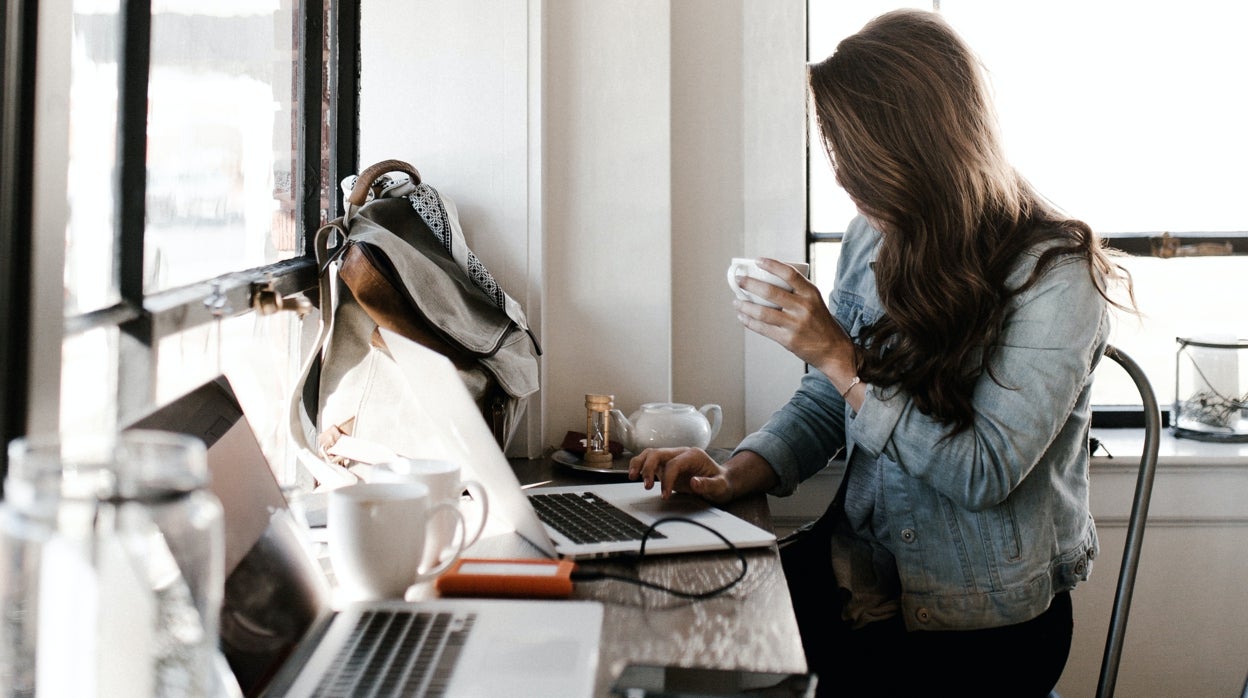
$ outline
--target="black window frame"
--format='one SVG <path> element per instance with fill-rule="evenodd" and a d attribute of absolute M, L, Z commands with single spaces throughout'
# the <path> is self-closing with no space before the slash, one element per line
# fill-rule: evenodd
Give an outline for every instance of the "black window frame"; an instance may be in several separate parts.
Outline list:
<path fill-rule="evenodd" d="M 1106 246 L 1132 256 L 1152 256 L 1162 258 L 1194 255 L 1207 256 L 1248 256 L 1248 233 L 1218 233 L 1196 232 L 1177 234 L 1157 232 L 1144 233 L 1116 233 L 1100 234 Z M 1143 405 L 1093 405 L 1092 426 L 1096 428 L 1143 428 L 1145 423 Z M 816 243 L 841 243 L 844 232 L 819 232 L 810 229 L 808 205 L 806 246 L 808 250 Z M 1171 406 L 1162 404 L 1162 427 L 1169 427 L 1171 420 Z M 808 154 L 807 198 L 811 196 Z"/>
<path fill-rule="evenodd" d="M 267 284 L 283 296 L 311 290 L 317 286 L 317 268 L 310 240 L 322 221 L 342 215 L 335 182 L 357 169 L 360 54 L 360 0 L 298 0 L 302 53 L 296 87 L 300 113 L 295 170 L 299 249 L 297 257 L 261 267 L 227 273 L 212 279 L 146 296 L 143 289 L 146 186 L 147 96 L 150 66 L 151 0 L 121 0 L 119 8 L 119 43 L 116 193 L 115 260 L 120 298 L 113 306 L 65 318 L 65 338 L 98 328 L 119 327 L 121 338 L 117 403 L 120 420 L 151 408 L 155 398 L 155 346 L 166 336 L 211 322 L 251 312 L 256 291 Z M 33 138 L 37 0 L 5 0 L 3 58 L 4 83 L 0 169 L 0 304 L 0 367 L 0 411 L 4 443 L 24 434 L 27 422 L 29 333 L 21 330 L 30 322 L 31 199 L 28 187 L 12 185 L 29 181 L 33 173 Z M 328 182 L 320 181 L 324 140 L 328 140 Z M 321 191 L 328 186 L 329 210 L 321 210 Z M 329 125 L 322 123 L 323 100 L 328 99 Z M 7 455 L 0 455 L 0 478 L 7 472 Z M 326 18 L 332 35 L 325 39 Z"/>
<path fill-rule="evenodd" d="M 26 426 L 30 336 L 24 329 L 30 325 L 31 300 L 28 295 L 32 280 L 31 261 L 31 182 L 33 174 L 35 79 L 35 38 L 37 27 L 37 0 L 5 0 L 0 16 L 0 84 L 4 85 L 0 99 L 0 438 L 4 445 L 23 434 Z M 0 478 L 7 472 L 7 446 L 0 449 Z"/>

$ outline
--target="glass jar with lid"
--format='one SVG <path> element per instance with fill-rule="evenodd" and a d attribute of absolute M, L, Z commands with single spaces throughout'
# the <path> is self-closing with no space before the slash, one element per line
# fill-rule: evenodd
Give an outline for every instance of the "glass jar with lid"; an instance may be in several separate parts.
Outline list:
<path fill-rule="evenodd" d="M 1175 383 L 1175 396 L 1172 425 L 1175 436 L 1207 441 L 1248 442 L 1248 340 L 1231 337 L 1181 337 L 1177 340 Z"/>
<path fill-rule="evenodd" d="M 98 437 L 79 435 L 15 439 L 8 447 L 9 466 L 0 513 L 0 599 L 5 613 L 0 629 L 0 695 L 151 696 L 206 696 L 216 694 L 217 630 L 223 590 L 224 536 L 221 505 L 208 486 L 206 448 L 197 438 L 164 432 L 135 430 Z"/>

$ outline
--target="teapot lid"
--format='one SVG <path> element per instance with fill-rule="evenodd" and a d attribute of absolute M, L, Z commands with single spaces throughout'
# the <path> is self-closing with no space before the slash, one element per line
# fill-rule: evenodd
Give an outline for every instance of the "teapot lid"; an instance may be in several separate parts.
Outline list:
<path fill-rule="evenodd" d="M 648 412 L 668 412 L 672 413 L 694 411 L 693 405 L 680 403 L 660 402 L 650 402 L 641 405 L 641 409 Z"/>

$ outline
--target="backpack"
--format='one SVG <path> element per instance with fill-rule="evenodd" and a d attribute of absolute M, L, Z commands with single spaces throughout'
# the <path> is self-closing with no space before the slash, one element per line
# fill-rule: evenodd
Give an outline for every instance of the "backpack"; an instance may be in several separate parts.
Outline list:
<path fill-rule="evenodd" d="M 404 424 L 417 417 L 405 413 L 400 387 L 405 381 L 376 329 L 380 326 L 437 351 L 452 361 L 502 449 L 507 448 L 529 399 L 539 386 L 539 347 L 521 307 L 497 285 L 493 277 L 466 244 L 454 204 L 426 183 L 409 163 L 387 159 L 342 182 L 345 214 L 318 230 L 315 242 L 320 281 L 321 328 L 290 399 L 290 424 L 299 459 L 318 481 L 354 481 L 336 466 L 350 465 L 349 459 L 334 455 L 334 446 L 343 435 L 382 446 L 396 455 L 412 455 L 421 445 L 407 442 Z"/>

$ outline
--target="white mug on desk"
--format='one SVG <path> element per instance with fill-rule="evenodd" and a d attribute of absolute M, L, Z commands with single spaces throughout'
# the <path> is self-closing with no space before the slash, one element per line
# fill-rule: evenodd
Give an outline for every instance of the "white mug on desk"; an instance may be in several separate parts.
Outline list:
<path fill-rule="evenodd" d="M 788 291 L 793 291 L 792 287 L 775 275 L 760 268 L 754 258 L 733 258 L 727 270 L 727 278 L 729 286 L 738 299 L 755 303 L 773 308 L 780 307 L 743 289 L 738 284 L 737 277 L 749 277 L 771 284 Z M 783 262 L 795 269 L 803 276 L 809 276 L 809 264 L 802 262 Z"/>
<path fill-rule="evenodd" d="M 488 520 L 488 500 L 483 487 L 477 481 L 463 480 L 460 466 L 454 461 L 430 458 L 400 458 L 377 465 L 368 479 L 372 482 L 419 482 L 429 487 L 433 503 L 445 503 L 457 507 L 462 519 L 463 547 L 471 546 L 480 536 Z M 431 521 L 432 534 L 422 562 L 423 567 L 432 567 L 454 549 L 456 528 L 454 517 L 440 514 Z M 466 490 L 472 503 L 464 502 L 461 497 Z"/>
<path fill-rule="evenodd" d="M 328 499 L 328 526 L 330 559 L 341 593 L 350 601 L 403 598 L 407 589 L 415 584 L 431 580 L 450 566 L 462 553 L 464 547 L 462 535 L 453 553 L 432 569 L 423 569 L 422 562 L 426 548 L 435 545 L 431 522 L 440 516 L 454 516 L 463 531 L 463 519 L 456 506 L 434 501 L 427 486 L 418 482 L 396 482 L 392 483 L 357 483 L 330 491 Z"/>

